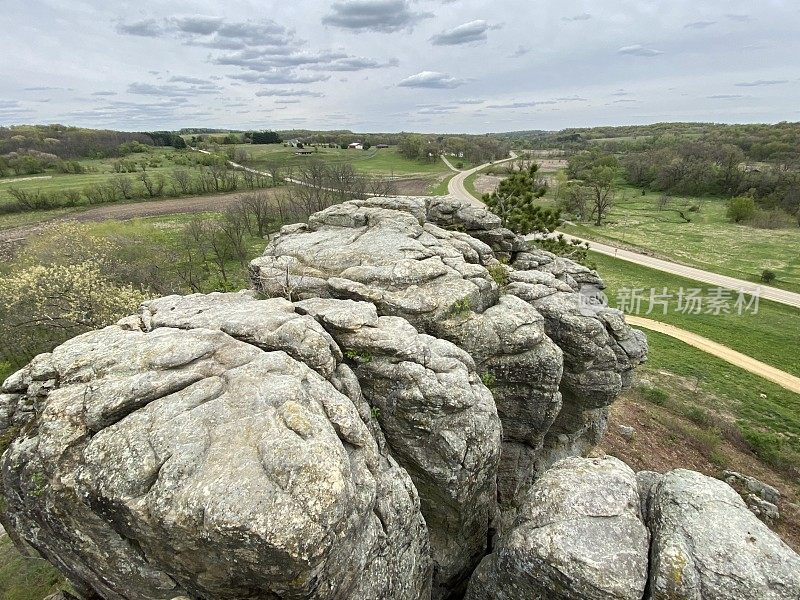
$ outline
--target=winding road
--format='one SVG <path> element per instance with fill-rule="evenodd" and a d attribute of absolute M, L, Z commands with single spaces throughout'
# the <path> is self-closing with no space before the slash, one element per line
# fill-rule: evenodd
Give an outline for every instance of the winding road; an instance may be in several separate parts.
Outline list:
<path fill-rule="evenodd" d="M 608 245 L 563 234 L 566 239 L 589 243 L 593 251 L 664 272 L 692 279 L 712 285 L 752 294 L 757 294 L 759 298 L 769 300 L 800 309 L 800 294 L 731 277 L 676 263 Z M 460 171 L 449 181 L 448 190 L 450 195 L 475 205 L 483 204 L 464 187 L 464 179 L 493 163 L 488 163 L 466 171 Z M 446 164 L 453 170 L 457 170 L 443 157 Z M 504 162 L 513 158 L 498 162 Z"/>
<path fill-rule="evenodd" d="M 481 170 L 493 164 L 500 164 L 514 159 L 518 156 L 512 152 L 512 156 L 505 159 L 484 164 L 465 171 L 460 171 L 453 166 L 446 157 L 442 156 L 442 159 L 449 168 L 457 173 L 448 183 L 448 193 L 452 196 L 478 206 L 483 206 L 483 203 L 472 195 L 465 187 L 465 181 L 468 177 Z"/>
<path fill-rule="evenodd" d="M 766 286 L 760 286 L 750 282 L 659 259 L 627 250 L 563 234 L 566 239 L 590 243 L 592 250 L 607 255 L 664 272 L 689 278 L 705 283 L 748 293 L 757 293 L 760 297 L 800 309 L 800 294 Z M 800 394 L 800 378 L 775 368 L 723 345 L 693 333 L 668 324 L 628 314 L 624 316 L 629 324 L 665 334 L 775 383 L 788 390 Z M 449 168 L 457 173 L 449 182 L 448 191 L 451 196 L 471 204 L 483 206 L 482 202 L 469 193 L 463 184 L 466 178 L 492 163 L 488 163 L 466 171 L 457 171 L 446 158 L 442 157 Z"/>

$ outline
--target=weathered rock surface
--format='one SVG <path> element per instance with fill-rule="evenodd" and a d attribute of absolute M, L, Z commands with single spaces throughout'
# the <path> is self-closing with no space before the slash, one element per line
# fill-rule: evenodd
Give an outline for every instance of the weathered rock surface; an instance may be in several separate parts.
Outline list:
<path fill-rule="evenodd" d="M 665 474 L 651 490 L 649 497 L 649 524 L 652 535 L 649 588 L 652 600 L 774 600 L 800 597 L 800 558 L 773 532 L 755 517 L 735 491 L 726 483 L 692 471 L 678 469 Z"/>
<path fill-rule="evenodd" d="M 430 581 L 429 541 L 417 493 L 406 471 L 381 450 L 353 401 L 291 351 L 324 373 L 335 360 L 331 339 L 313 319 L 295 314 L 286 300 L 255 301 L 243 295 L 218 295 L 213 302 L 206 297 L 168 298 L 148 305 L 141 318 L 82 335 L 41 356 L 4 387 L 17 398 L 16 406 L 35 408 L 21 424 L 24 430 L 3 455 L 2 490 L 7 503 L 4 524 L 64 571 L 82 594 L 114 599 L 301 597 L 427 598 Z M 245 326 L 251 343 L 232 338 L 238 326 Z M 249 299 L 249 317 L 239 310 Z M 159 326 L 167 321 L 181 328 Z"/>
<path fill-rule="evenodd" d="M 263 256 L 250 263 L 253 286 L 269 296 L 340 298 L 372 302 L 380 315 L 402 316 L 420 331 L 452 341 L 473 356 L 478 371 L 490 382 L 505 432 L 498 484 L 501 504 L 506 505 L 555 460 L 584 453 L 596 444 L 606 430 L 608 404 L 630 383 L 632 369 L 647 356 L 645 336 L 628 328 L 620 312 L 608 308 L 591 315 L 581 314 L 579 282 L 601 283 L 594 271 L 548 253 L 528 250 L 525 240 L 500 227 L 499 219 L 484 209 L 440 198 L 378 198 L 341 204 L 314 215 L 307 225 L 286 227 L 269 244 Z M 514 269 L 498 262 L 498 254 L 514 261 Z"/>
<path fill-rule="evenodd" d="M 496 472 L 500 455 L 501 427 L 492 396 L 475 371 L 474 361 L 468 354 L 450 342 L 419 333 L 403 318 L 378 316 L 373 304 L 349 300 L 311 299 L 297 302 L 297 310 L 315 317 L 345 351 L 345 355 L 353 365 L 362 390 L 385 434 L 392 455 L 408 471 L 420 495 L 423 514 L 429 529 L 435 566 L 435 596 L 444 596 L 459 590 L 486 551 L 489 524 L 496 511 Z"/>
<path fill-rule="evenodd" d="M 484 559 L 472 578 L 466 598 L 470 600 L 640 600 L 647 580 L 648 550 L 648 532 L 640 517 L 639 496 L 635 474 L 627 465 L 612 457 L 591 459 L 573 458 L 556 463 L 532 486 L 521 504 L 513 528 L 502 536 L 495 551 Z"/>
<path fill-rule="evenodd" d="M 781 494 L 776 488 L 753 477 L 726 469 L 723 473 L 723 480 L 736 490 L 754 514 L 770 526 L 780 519 L 779 505 Z"/>

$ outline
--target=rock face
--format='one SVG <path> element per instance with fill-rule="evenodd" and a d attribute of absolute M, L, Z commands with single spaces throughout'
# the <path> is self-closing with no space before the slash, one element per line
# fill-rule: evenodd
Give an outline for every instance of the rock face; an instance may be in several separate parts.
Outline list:
<path fill-rule="evenodd" d="M 800 558 L 770 530 L 756 518 L 736 492 L 726 483 L 695 472 L 679 469 L 666 474 L 650 490 L 648 500 L 649 523 L 652 536 L 650 564 L 650 597 L 654 600 L 682 600 L 710 598 L 716 600 L 763 600 L 800 598 Z"/>
<path fill-rule="evenodd" d="M 596 274 L 581 266 L 545 252 L 527 250 L 525 241 L 501 227 L 498 217 L 485 210 L 440 199 L 406 198 L 380 198 L 339 204 L 312 216 L 307 225 L 285 227 L 269 244 L 263 256 L 250 263 L 253 286 L 270 297 L 351 299 L 373 303 L 381 316 L 402 316 L 419 331 L 451 341 L 471 354 L 481 375 L 490 382 L 504 431 L 498 486 L 501 508 L 513 507 L 515 497 L 555 460 L 584 452 L 596 444 L 606 430 L 607 406 L 630 383 L 632 368 L 646 357 L 645 336 L 628 328 L 620 312 L 605 308 L 592 315 L 581 314 L 580 283 L 601 283 Z M 498 255 L 512 262 L 512 267 L 499 262 Z"/>
<path fill-rule="evenodd" d="M 63 571 L 84 600 L 365 599 L 417 600 L 469 598 L 634 599 L 652 591 L 654 598 L 797 598 L 797 557 L 754 517 L 724 482 L 718 490 L 699 475 L 634 473 L 616 458 L 580 459 L 605 432 L 609 403 L 631 383 L 633 368 L 646 357 L 646 340 L 614 310 L 585 302 L 603 284 L 596 273 L 563 258 L 531 249 L 487 211 L 439 198 L 383 198 L 347 202 L 311 216 L 308 223 L 284 227 L 249 269 L 255 292 L 164 297 L 144 304 L 139 313 L 104 329 L 84 334 L 35 359 L 3 384 L 0 400 L 0 439 L 11 440 L 1 459 L 2 522 L 17 545 L 40 553 Z"/>
<path fill-rule="evenodd" d="M 386 438 L 391 454 L 410 475 L 420 495 L 423 514 L 429 530 L 435 567 L 435 594 L 442 597 L 462 585 L 485 552 L 489 524 L 496 510 L 496 472 L 500 456 L 501 426 L 491 394 L 475 371 L 474 361 L 468 354 L 450 342 L 419 333 L 403 318 L 378 316 L 373 304 L 349 300 L 311 299 L 297 302 L 297 310 L 316 318 L 345 351 L 346 358 L 351 361 L 362 390 Z"/>
<path fill-rule="evenodd" d="M 774 524 L 780 517 L 778 505 L 780 501 L 781 495 L 777 489 L 753 477 L 733 471 L 727 470 L 723 474 L 723 480 L 736 490 L 748 506 L 751 511 L 763 521 L 769 525 Z"/>
<path fill-rule="evenodd" d="M 257 301 L 245 294 L 218 295 L 165 298 L 145 306 L 141 317 L 77 337 L 38 359 L 4 386 L 18 406 L 35 406 L 22 434 L 3 455 L 3 494 L 7 503 L 5 524 L 67 574 L 81 594 L 109 598 L 232 598 L 311 597 L 428 598 L 431 572 L 428 531 L 420 512 L 417 492 L 406 472 L 384 451 L 359 410 L 359 403 L 333 385 L 339 349 L 314 318 L 298 315 L 287 300 Z"/>
<path fill-rule="evenodd" d="M 471 579 L 467 600 L 560 600 L 564 599 L 609 600 L 640 600 L 647 580 L 649 533 L 641 519 L 636 476 L 628 466 L 614 458 L 606 457 L 594 459 L 571 458 L 558 462 L 541 477 L 526 494 L 512 528 L 502 536 L 496 550 L 485 558 Z"/>

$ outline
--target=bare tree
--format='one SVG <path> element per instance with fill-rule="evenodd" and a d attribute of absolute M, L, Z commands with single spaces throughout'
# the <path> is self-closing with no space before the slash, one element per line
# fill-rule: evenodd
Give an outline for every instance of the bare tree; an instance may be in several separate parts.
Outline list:
<path fill-rule="evenodd" d="M 259 191 L 244 196 L 242 200 L 241 205 L 248 217 L 248 222 L 252 222 L 259 237 L 264 237 L 271 224 L 275 222 L 273 215 L 274 213 L 273 204 L 267 192 Z"/>
<path fill-rule="evenodd" d="M 126 175 L 120 174 L 113 177 L 113 184 L 117 189 L 120 193 L 124 199 L 131 199 L 133 187 L 133 183 L 130 177 Z"/>
<path fill-rule="evenodd" d="M 180 168 L 175 168 L 172 174 L 172 186 L 175 193 L 183 195 L 189 194 L 191 191 L 191 176 L 188 170 Z"/>

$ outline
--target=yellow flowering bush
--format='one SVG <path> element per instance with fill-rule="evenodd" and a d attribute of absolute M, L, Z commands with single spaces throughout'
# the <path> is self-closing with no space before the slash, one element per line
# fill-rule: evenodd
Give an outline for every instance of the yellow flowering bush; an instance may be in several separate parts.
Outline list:
<path fill-rule="evenodd" d="M 134 312 L 147 295 L 133 286 L 116 282 L 105 274 L 101 264 L 93 259 L 71 264 L 32 265 L 21 268 L 0 279 L 0 334 L 6 342 L 1 348 L 5 359 L 12 363 L 27 360 L 38 353 L 51 350 L 54 346 L 80 333 L 110 324 L 122 317 Z"/>

